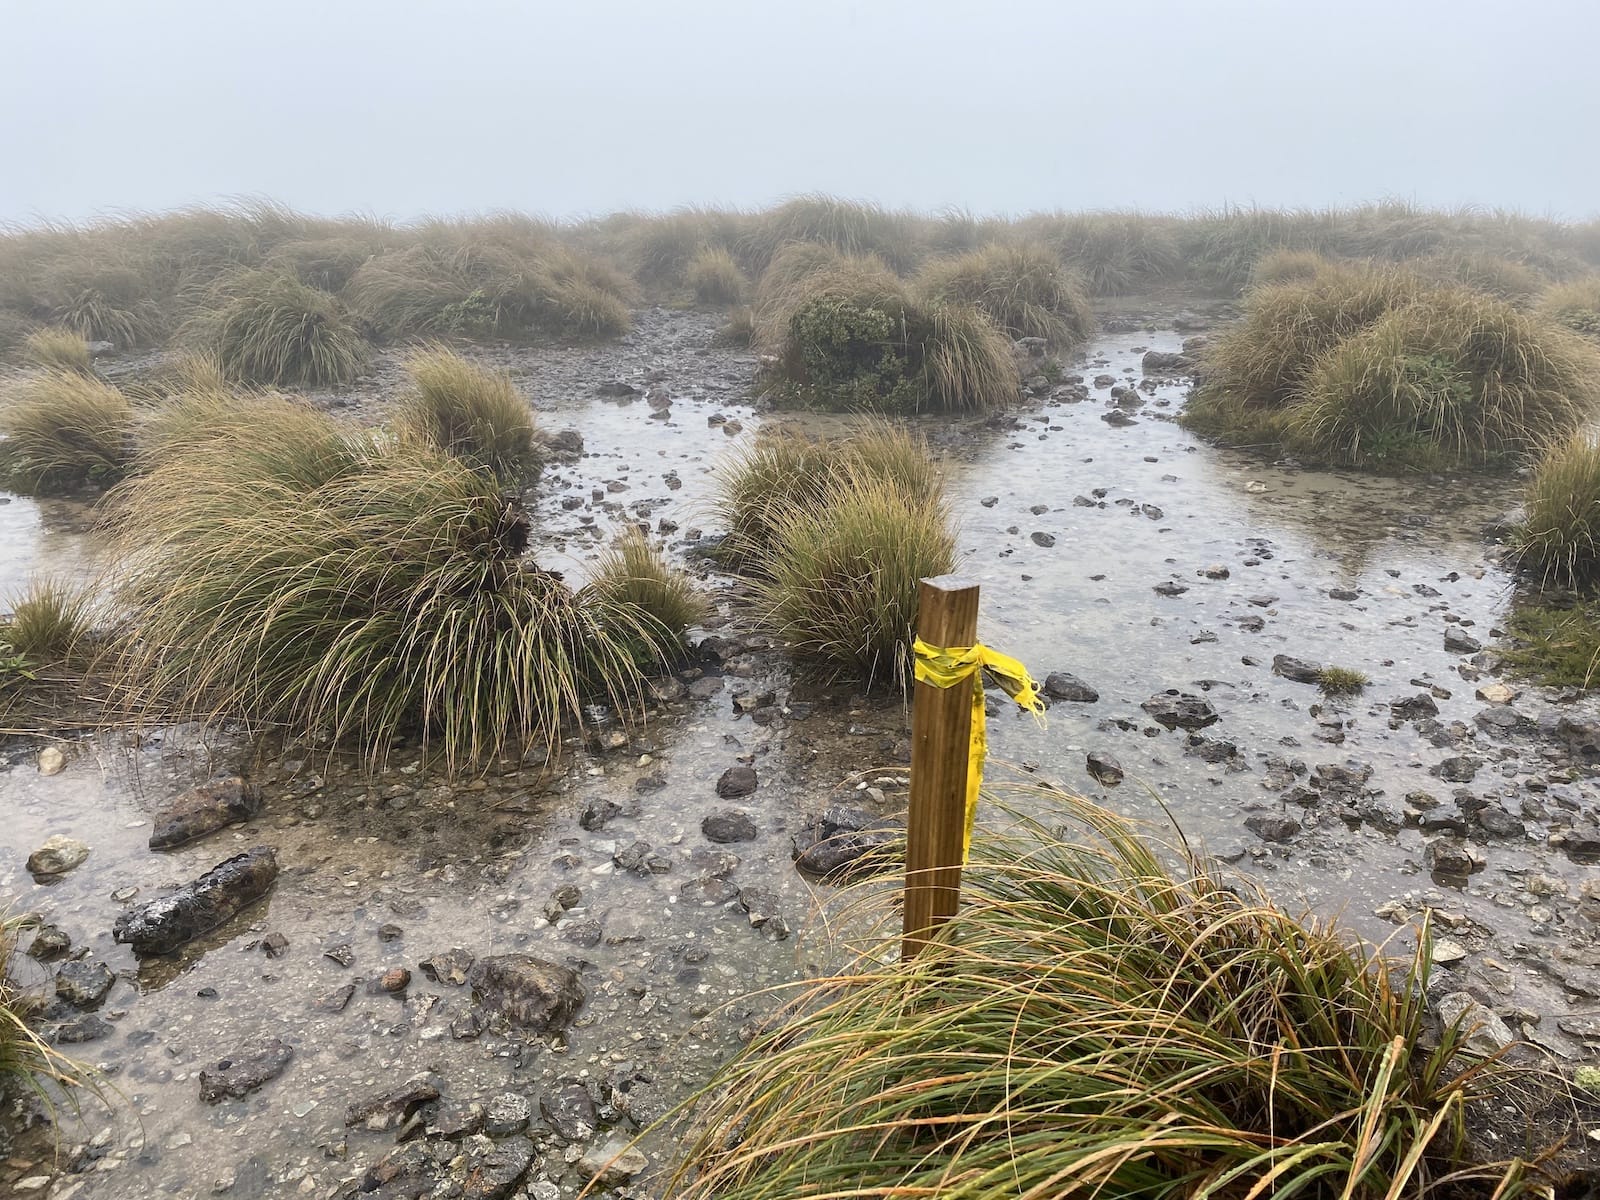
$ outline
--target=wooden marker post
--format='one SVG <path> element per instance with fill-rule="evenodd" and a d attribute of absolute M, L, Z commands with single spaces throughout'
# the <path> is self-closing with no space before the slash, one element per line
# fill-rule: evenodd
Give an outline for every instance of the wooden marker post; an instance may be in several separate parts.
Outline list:
<path fill-rule="evenodd" d="M 918 681 L 913 692 L 910 790 L 902 958 L 914 957 L 936 929 L 957 912 L 961 881 L 972 714 L 972 690 L 967 683 L 944 689 Z M 929 647 L 970 647 L 976 643 L 980 587 L 953 575 L 920 580 L 918 635 Z"/>

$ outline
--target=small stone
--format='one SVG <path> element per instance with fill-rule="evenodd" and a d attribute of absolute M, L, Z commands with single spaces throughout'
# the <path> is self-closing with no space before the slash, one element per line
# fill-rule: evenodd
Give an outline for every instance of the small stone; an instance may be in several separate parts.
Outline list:
<path fill-rule="evenodd" d="M 1446 1027 L 1458 1027 L 1467 1034 L 1464 1047 L 1467 1052 L 1483 1057 L 1493 1056 L 1511 1045 L 1516 1039 L 1507 1025 L 1494 1011 L 1463 991 L 1444 995 L 1438 1002 L 1438 1010 L 1441 1021 Z"/>
<path fill-rule="evenodd" d="M 725 771 L 716 783 L 716 792 L 720 798 L 728 800 L 741 798 L 751 795 L 758 789 L 758 779 L 755 770 L 747 766 L 735 766 Z"/>
<path fill-rule="evenodd" d="M 1518 698 L 1520 691 L 1507 685 L 1499 683 L 1490 683 L 1477 688 L 1475 694 L 1477 699 L 1493 704 L 1509 704 Z"/>
<path fill-rule="evenodd" d="M 649 1164 L 649 1160 L 641 1151 L 629 1147 L 627 1142 L 614 1138 L 597 1147 L 592 1147 L 583 1154 L 579 1161 L 580 1172 L 591 1180 L 597 1180 L 602 1186 L 613 1187 L 626 1182 L 644 1171 Z"/>
<path fill-rule="evenodd" d="M 395 967 L 387 970 L 368 984 L 368 993 L 373 994 L 397 994 L 406 990 L 411 980 L 411 972 L 405 967 Z"/>
<path fill-rule="evenodd" d="M 62 874 L 81 864 L 89 856 L 90 850 L 85 843 L 63 835 L 55 835 L 48 838 L 27 857 L 26 864 L 28 871 L 36 876 L 52 876 Z"/>
<path fill-rule="evenodd" d="M 202 1069 L 198 1075 L 201 1100 L 208 1103 L 217 1103 L 228 1097 L 241 1098 L 283 1073 L 293 1055 L 293 1048 L 273 1037 L 221 1060 L 217 1064 Z"/>
<path fill-rule="evenodd" d="M 585 1085 L 579 1080 L 568 1078 L 560 1081 L 541 1095 L 539 1106 L 541 1114 L 553 1130 L 569 1142 L 580 1142 L 592 1137 L 598 1124 L 594 1104 Z"/>
<path fill-rule="evenodd" d="M 1102 751 L 1088 752 L 1086 759 L 1087 770 L 1096 781 L 1105 786 L 1115 786 L 1121 783 L 1125 776 L 1123 767 L 1113 755 Z"/>
<path fill-rule="evenodd" d="M 64 753 L 59 747 L 49 746 L 40 752 L 38 759 L 38 769 L 40 776 L 53 776 L 60 773 L 66 765 L 66 757 Z"/>
<path fill-rule="evenodd" d="M 1481 869 L 1483 864 L 1470 853 L 1465 843 L 1449 838 L 1439 838 L 1427 844 L 1424 851 L 1424 861 L 1429 870 L 1440 875 L 1456 878 L 1464 877 Z"/>
<path fill-rule="evenodd" d="M 1435 939 L 1432 946 L 1432 961 L 1435 965 L 1448 966 L 1458 963 L 1467 958 L 1469 951 L 1461 944 L 1451 939 Z"/>
<path fill-rule="evenodd" d="M 322 953 L 324 957 L 344 967 L 352 966 L 355 955 L 352 947 L 347 941 L 327 946 Z"/>
<path fill-rule="evenodd" d="M 425 976 L 435 982 L 452 986 L 463 986 L 476 957 L 470 952 L 458 947 L 432 956 L 418 964 Z"/>
<path fill-rule="evenodd" d="M 1046 678 L 1043 689 L 1046 695 L 1053 699 L 1069 702 L 1086 703 L 1096 703 L 1099 699 L 1099 693 L 1076 676 L 1067 672 L 1057 671 L 1049 674 Z"/>
<path fill-rule="evenodd" d="M 1465 654 L 1475 654 L 1482 649 L 1480 642 L 1463 632 L 1455 628 L 1446 629 L 1443 641 L 1444 649 L 1451 652 Z"/>
<path fill-rule="evenodd" d="M 1186 585 L 1172 581 L 1166 581 L 1156 585 L 1152 588 L 1157 594 L 1168 597 L 1175 597 L 1186 593 L 1189 589 Z"/>
<path fill-rule="evenodd" d="M 314 1002 L 314 1007 L 322 1011 L 333 1012 L 341 1012 L 347 1007 L 356 990 L 356 983 L 350 982 L 335 988 L 325 993 Z"/>
<path fill-rule="evenodd" d="M 1244 822 L 1245 827 L 1265 841 L 1277 843 L 1287 842 L 1300 832 L 1301 824 L 1293 818 L 1283 814 L 1257 814 L 1247 818 Z"/>
<path fill-rule="evenodd" d="M 385 923 L 378 928 L 377 935 L 380 942 L 388 943 L 396 940 L 403 936 L 403 929 L 394 923 Z"/>
<path fill-rule="evenodd" d="M 521 1132 L 528 1125 L 533 1109 L 532 1103 L 527 1097 L 517 1093 L 504 1092 L 490 1100 L 484 1114 L 483 1131 L 493 1137 L 504 1137 Z"/>
<path fill-rule="evenodd" d="M 1030 534 L 1030 540 L 1036 545 L 1042 548 L 1051 548 L 1056 544 L 1056 540 L 1055 536 L 1047 532 L 1037 531 Z"/>
<path fill-rule="evenodd" d="M 758 831 L 753 821 L 748 814 L 740 810 L 727 809 L 714 812 L 702 820 L 702 832 L 707 839 L 715 843 L 723 844 L 750 841 L 757 837 Z"/>
<path fill-rule="evenodd" d="M 86 959 L 64 963 L 58 968 L 55 979 L 55 994 L 68 1004 L 81 1009 L 94 1009 L 102 1003 L 114 984 L 116 977 L 109 966 L 97 960 Z"/>
<path fill-rule="evenodd" d="M 281 958 L 286 954 L 289 948 L 289 942 L 286 936 L 279 932 L 273 932 L 265 936 L 261 941 L 260 945 L 263 952 L 270 958 Z"/>
<path fill-rule="evenodd" d="M 1320 665 L 1279 653 L 1273 657 L 1273 673 L 1295 682 L 1314 684 L 1321 683 L 1322 669 Z"/>

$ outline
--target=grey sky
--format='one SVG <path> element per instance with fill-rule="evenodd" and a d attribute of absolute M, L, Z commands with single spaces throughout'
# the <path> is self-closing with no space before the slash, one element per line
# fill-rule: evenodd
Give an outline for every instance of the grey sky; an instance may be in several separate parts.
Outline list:
<path fill-rule="evenodd" d="M 1397 195 L 1430 204 L 1488 204 L 1574 217 L 1599 214 L 1600 3 L 1595 0 L 1133 0 L 727 2 L 425 0 L 5 0 L 0 20 L 8 67 L 0 77 L 0 219 L 77 218 L 116 208 L 158 209 L 245 193 L 270 196 L 313 212 L 369 211 L 390 216 L 506 207 L 562 215 L 707 202 L 758 206 L 799 191 L 820 190 L 925 209 L 961 204 L 979 212 L 1124 206 L 1171 210 L 1228 203 L 1321 206 Z"/>

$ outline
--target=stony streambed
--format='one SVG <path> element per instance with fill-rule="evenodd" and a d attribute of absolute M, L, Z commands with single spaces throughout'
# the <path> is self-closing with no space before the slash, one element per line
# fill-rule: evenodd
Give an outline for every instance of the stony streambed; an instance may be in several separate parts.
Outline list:
<path fill-rule="evenodd" d="M 422 771 L 413 749 L 372 778 L 318 746 L 253 746 L 229 729 L 113 732 L 60 744 L 62 770 L 26 741 L 7 744 L 0 793 L 0 898 L 44 917 L 72 942 L 66 957 L 22 966 L 46 992 L 67 959 L 70 996 L 111 983 L 96 1007 L 58 1009 L 70 1052 L 105 1069 L 110 1111 L 91 1101 L 63 1125 L 60 1154 L 23 1135 L 0 1166 L 0 1190 L 57 1197 L 410 1195 L 442 1178 L 440 1195 L 573 1195 L 616 1148 L 702 1084 L 772 1001 L 759 991 L 825 967 L 831 930 L 814 912 L 833 889 L 794 869 L 794 838 L 830 803 L 888 817 L 903 806 L 906 715 L 900 705 L 807 687 L 736 620 L 714 630 L 699 661 L 660 687 L 648 725 L 579 739 L 556 770 L 501 763 L 482 780 L 451 785 Z M 1504 481 L 1386 481 L 1301 470 L 1202 445 L 1171 422 L 1187 387 L 1180 375 L 1144 375 L 1144 354 L 1180 349 L 1171 310 L 1114 325 L 1061 380 L 1003 419 L 921 424 L 943 458 L 968 574 L 984 585 L 982 638 L 1058 679 L 1054 702 L 1046 730 L 996 704 L 990 730 L 994 755 L 1161 822 L 1163 802 L 1185 831 L 1292 908 L 1307 906 L 1406 951 L 1431 910 L 1439 995 L 1464 994 L 1496 1009 L 1511 1034 L 1583 1063 L 1600 1037 L 1600 898 L 1589 885 L 1600 844 L 1593 776 L 1600 738 L 1596 704 L 1499 679 L 1489 648 L 1512 585 L 1482 530 L 1512 499 Z M 489 353 L 532 391 L 546 427 L 579 430 L 585 453 L 548 467 L 536 504 L 543 564 L 575 573 L 621 521 L 646 521 L 683 554 L 712 532 L 712 466 L 764 420 L 748 406 L 754 358 L 712 346 L 713 317 L 654 310 L 616 347 Z M 272 847 L 279 872 L 267 897 L 173 956 L 137 958 L 110 936 L 118 916 L 253 846 Z M 96 553 L 83 509 L 17 500 L 0 507 L 0 578 L 9 586 L 33 570 L 87 571 Z M 570 971 L 584 1002 L 545 1032 L 505 1028 L 468 982 L 474 967 L 528 955 Z M 198 782 L 240 773 L 261 795 L 250 821 L 165 853 L 147 847 L 159 813 Z M 381 420 L 398 375 L 387 358 L 370 381 L 326 402 L 358 420 Z M 64 874 L 36 881 L 23 862 L 51 834 L 81 840 L 90 857 Z M 1291 661 L 1356 668 L 1372 677 L 1363 695 L 1329 703 Z M 662 1132 L 608 1176 L 645 1195 L 672 1145 Z M 1108 788 L 1086 769 L 1088 754 L 1112 758 L 1124 781 Z M 732 581 L 706 574 L 726 614 Z"/>

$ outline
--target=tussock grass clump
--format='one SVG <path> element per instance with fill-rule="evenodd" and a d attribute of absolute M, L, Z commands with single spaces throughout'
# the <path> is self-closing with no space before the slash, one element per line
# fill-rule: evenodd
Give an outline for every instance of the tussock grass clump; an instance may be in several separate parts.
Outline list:
<path fill-rule="evenodd" d="M 1600 275 L 1585 278 L 1553 286 L 1541 297 L 1538 307 L 1540 315 L 1576 333 L 1593 338 L 1600 338 Z"/>
<path fill-rule="evenodd" d="M 1318 252 L 1307 250 L 1278 249 L 1266 253 L 1251 266 L 1249 278 L 1253 285 L 1261 286 L 1284 283 L 1306 283 L 1331 266 L 1330 261 Z"/>
<path fill-rule="evenodd" d="M 116 566 L 129 633 L 120 672 L 146 704 L 205 720 L 229 716 L 284 727 L 298 736 L 350 743 L 377 764 L 401 735 L 414 736 L 452 772 L 507 754 L 554 753 L 564 723 L 582 723 L 585 705 L 598 699 L 626 712 L 637 706 L 644 659 L 663 660 L 677 643 L 658 620 L 632 605 L 573 589 L 526 559 L 529 524 L 519 505 L 482 471 L 421 444 L 346 432 L 285 409 L 166 457 L 124 490 Z"/>
<path fill-rule="evenodd" d="M 1569 433 L 1600 400 L 1600 357 L 1565 333 L 1538 324 L 1503 301 L 1465 291 L 1440 289 L 1387 313 L 1325 354 L 1306 376 L 1300 398 L 1283 413 L 1282 441 L 1289 449 L 1321 460 L 1364 465 L 1419 466 L 1496 463 Z"/>
<path fill-rule="evenodd" d="M 68 661 L 82 645 L 92 626 L 93 597 L 83 588 L 58 579 L 35 579 L 12 601 L 10 617 L 0 627 L 0 639 L 33 663 L 59 663 Z"/>
<path fill-rule="evenodd" d="M 1525 516 L 1513 539 L 1519 565 L 1538 574 L 1544 581 L 1565 587 L 1578 587 L 1600 578 L 1600 445 L 1589 430 L 1578 430 L 1551 446 L 1534 469 L 1523 498 Z"/>
<path fill-rule="evenodd" d="M 336 298 L 288 276 L 262 271 L 227 279 L 217 288 L 218 308 L 197 318 L 191 328 L 230 379 L 271 386 L 336 386 L 352 382 L 367 365 L 367 346 Z"/>
<path fill-rule="evenodd" d="M 1086 341 L 1096 330 L 1092 309 L 1076 281 L 1063 270 L 1055 253 L 1036 243 L 1007 244 L 995 243 L 956 258 L 935 260 L 924 267 L 917 284 L 923 295 L 934 302 L 969 304 L 977 308 L 1013 337 L 1043 337 L 1055 346 L 1068 347 Z"/>
<path fill-rule="evenodd" d="M 798 254 L 783 263 L 784 281 L 764 283 L 756 317 L 756 340 L 779 358 L 777 394 L 803 404 L 835 408 L 863 408 L 896 411 L 982 411 L 1007 404 L 1017 397 L 1018 373 L 1010 340 L 983 314 L 968 304 L 925 302 L 877 260 L 824 255 Z"/>
<path fill-rule="evenodd" d="M 1577 340 L 1482 292 L 1431 284 L 1410 269 L 1334 263 L 1304 281 L 1262 285 L 1248 293 L 1246 319 L 1213 340 L 1204 357 L 1200 384 L 1182 416 L 1190 427 L 1235 441 L 1279 442 L 1296 452 L 1325 461 L 1404 468 L 1492 464 L 1566 432 L 1600 399 L 1600 361 Z"/>
<path fill-rule="evenodd" d="M 12 389 L 0 411 L 0 430 L 8 436 L 0 445 L 0 475 L 10 488 L 33 495 L 57 494 L 82 488 L 110 486 L 123 476 L 128 464 L 133 416 L 128 400 L 118 389 L 97 378 L 74 371 L 48 371 L 28 377 Z"/>
<path fill-rule="evenodd" d="M 535 426 L 529 402 L 521 395 L 506 372 L 483 369 L 442 346 L 435 345 L 410 356 L 405 365 L 413 386 L 401 403 L 398 419 L 399 427 L 442 450 L 479 465 L 505 481 L 535 472 L 540 464 L 535 441 Z"/>
<path fill-rule="evenodd" d="M 1355 669 L 1336 666 L 1326 666 L 1319 671 L 1317 679 L 1318 685 L 1323 694 L 1332 697 L 1348 696 L 1358 694 L 1370 683 L 1370 678 L 1364 673 Z"/>
<path fill-rule="evenodd" d="M 638 278 L 646 287 L 671 290 L 690 284 L 690 265 L 708 249 L 730 252 L 740 245 L 751 220 L 739 211 L 696 206 L 688 206 L 657 215 L 622 214 L 619 219 L 624 226 L 620 234 L 623 257 L 632 264 Z"/>
<path fill-rule="evenodd" d="M 898 920 L 837 975 L 806 985 L 772 1029 L 757 1036 L 702 1094 L 666 1195 L 676 1200 L 814 1200 L 842 1196 L 960 1196 L 976 1200 L 1105 1196 L 1200 1200 L 1255 1196 L 1381 1200 L 1454 1191 L 1518 1200 L 1542 1181 L 1521 1163 L 1470 1163 L 1464 1108 L 1507 1078 L 1512 1068 L 1465 1054 L 1466 1030 L 1446 1027 L 1433 1045 L 1426 1038 L 1427 938 L 1409 967 L 1383 959 L 1338 929 L 1277 911 L 1249 882 L 1220 876 L 1184 847 L 1170 871 L 1138 827 L 1084 799 L 1038 785 L 1028 801 L 1073 826 L 1054 836 L 1037 827 L 978 841 L 963 878 L 963 909 L 915 959 L 900 960 Z"/>
<path fill-rule="evenodd" d="M 684 572 L 669 565 L 659 550 L 636 528 L 625 532 L 602 554 L 591 576 L 590 585 L 594 593 L 613 603 L 631 605 L 648 614 L 673 635 L 681 639 L 687 630 L 705 620 L 711 611 L 709 603 L 692 578 Z"/>
<path fill-rule="evenodd" d="M 889 480 L 914 503 L 935 500 L 941 493 L 941 478 L 923 439 L 900 427 L 875 419 L 841 440 L 821 441 L 792 430 L 764 433 L 718 468 L 719 487 L 714 511 L 727 531 L 718 553 L 723 562 L 736 569 L 759 570 L 764 559 L 773 551 L 779 522 L 794 511 L 816 508 L 831 491 L 859 475 Z"/>
<path fill-rule="evenodd" d="M 107 262 L 90 253 L 60 258 L 42 271 L 33 305 L 35 315 L 51 324 L 77 333 L 89 341 L 108 341 L 123 349 L 149 344 L 159 339 L 167 325 L 153 280 L 144 264 Z"/>
<path fill-rule="evenodd" d="M 23 346 L 26 359 L 35 366 L 45 370 L 89 374 L 93 371 L 90 351 L 87 341 L 79 334 L 70 330 L 45 328 L 34 332 L 25 339 Z"/>
<path fill-rule="evenodd" d="M 913 271 L 923 256 L 919 220 L 910 213 L 885 208 L 878 204 L 815 193 L 798 196 L 756 217 L 742 240 L 741 253 L 758 271 L 764 271 L 781 249 L 791 243 L 810 243 L 828 247 L 848 257 L 874 256 L 900 275 Z"/>
<path fill-rule="evenodd" d="M 750 346 L 755 334 L 755 323 L 754 312 L 749 306 L 741 305 L 730 310 L 727 321 L 716 333 L 715 340 L 720 345 L 743 347 Z"/>
<path fill-rule="evenodd" d="M 394 239 L 393 233 L 378 226 L 356 225 L 335 234 L 291 240 L 278 244 L 264 260 L 268 267 L 291 275 L 308 286 L 332 293 L 338 293 L 363 265 L 385 249 L 386 244 Z"/>
<path fill-rule="evenodd" d="M 1544 287 L 1544 279 L 1539 273 L 1524 263 L 1486 253 L 1467 251 L 1441 252 L 1415 261 L 1412 265 L 1423 277 L 1444 285 L 1458 285 L 1523 307 Z"/>
<path fill-rule="evenodd" d="M 755 589 L 758 619 L 800 659 L 833 678 L 854 680 L 869 688 L 885 684 L 907 687 L 921 578 L 949 573 L 955 566 L 955 541 L 943 496 L 917 495 L 892 477 L 856 468 L 837 474 L 817 504 L 777 514 L 769 550 L 761 557 Z"/>
<path fill-rule="evenodd" d="M 1081 214 L 1042 214 L 1026 218 L 1017 224 L 1023 237 L 1035 238 L 1054 249 L 1064 265 L 1085 281 L 1091 296 L 1119 295 L 1166 282 L 1177 276 L 1183 263 L 1170 219 L 1133 213 L 1106 212 Z"/>
<path fill-rule="evenodd" d="M 746 289 L 746 280 L 737 262 L 729 251 L 723 248 L 707 246 L 698 251 L 688 265 L 685 274 L 686 283 L 699 303 L 711 305 L 734 305 L 742 302 Z"/>

